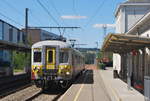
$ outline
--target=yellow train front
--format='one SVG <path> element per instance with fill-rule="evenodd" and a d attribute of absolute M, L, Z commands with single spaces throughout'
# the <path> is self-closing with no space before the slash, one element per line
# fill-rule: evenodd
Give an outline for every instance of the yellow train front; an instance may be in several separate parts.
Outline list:
<path fill-rule="evenodd" d="M 32 67 L 32 72 L 31 77 L 37 87 L 39 87 L 44 88 L 49 86 L 54 83 L 61 85 L 62 87 L 66 87 L 69 82 L 73 79 L 81 72 L 84 70 L 84 58 L 80 52 L 72 48 L 71 47 L 70 45 L 65 42 L 60 41 L 56 41 L 52 40 L 54 41 L 43 41 L 35 43 L 32 47 L 32 55 L 31 59 Z"/>

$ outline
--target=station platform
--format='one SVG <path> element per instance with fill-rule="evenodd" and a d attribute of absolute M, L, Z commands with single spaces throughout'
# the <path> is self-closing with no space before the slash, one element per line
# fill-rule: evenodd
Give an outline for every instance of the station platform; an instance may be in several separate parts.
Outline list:
<path fill-rule="evenodd" d="M 106 88 L 108 93 L 109 93 L 109 95 L 111 99 L 111 101 L 145 101 L 144 98 L 144 96 L 136 90 L 134 88 L 128 89 L 128 87 L 126 83 L 119 79 L 114 79 L 113 76 L 113 69 L 111 68 L 107 68 L 107 70 L 99 70 L 100 73 Z"/>
<path fill-rule="evenodd" d="M 58 101 L 145 101 L 144 98 L 144 96 L 133 88 L 132 87 L 130 91 L 127 87 L 127 84 L 122 81 L 123 80 L 118 79 L 114 79 L 113 76 L 113 72 L 112 68 L 108 68 L 107 70 L 92 70 L 90 69 L 85 72 L 87 73 L 85 73 L 80 77 L 79 78 L 66 92 L 66 93 L 63 94 Z"/>
<path fill-rule="evenodd" d="M 58 101 L 111 101 L 111 100 L 105 88 L 104 83 L 103 84 L 101 77 L 100 79 L 100 74 L 99 70 L 90 70 L 90 69 L 85 72 L 87 73 L 85 73 L 80 77 L 79 78 L 67 91 L 64 95 L 62 95 Z"/>

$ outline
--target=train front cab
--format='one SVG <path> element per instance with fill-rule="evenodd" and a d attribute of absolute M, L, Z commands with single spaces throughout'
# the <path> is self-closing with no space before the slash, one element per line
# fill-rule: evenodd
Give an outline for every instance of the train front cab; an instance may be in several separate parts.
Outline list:
<path fill-rule="evenodd" d="M 44 47 L 34 48 L 32 50 L 32 75 L 31 73 L 32 77 L 31 77 L 33 81 L 34 79 L 35 84 L 39 87 L 41 87 L 46 84 L 48 80 L 52 80 L 57 76 L 58 68 L 58 62 L 56 60 L 57 55 L 58 57 L 57 50 L 58 52 L 58 47 L 54 47 L 42 46 Z"/>
<path fill-rule="evenodd" d="M 48 80 L 61 81 L 68 80 L 72 78 L 71 73 L 72 75 L 72 72 L 71 67 L 72 67 L 70 63 L 71 63 L 71 58 L 70 56 L 71 52 L 70 54 L 70 49 L 66 48 L 61 48 L 57 47 L 53 48 L 52 47 L 44 49 L 46 50 L 46 61 L 43 61 L 44 64 L 46 64 L 46 70 L 45 68 L 43 72 L 45 77 L 46 75 Z"/>
<path fill-rule="evenodd" d="M 40 87 L 41 87 L 46 84 L 50 81 L 51 82 L 53 81 L 58 82 L 58 81 L 63 83 L 65 81 L 71 80 L 72 78 L 72 74 L 71 57 L 71 53 L 70 49 L 61 49 L 58 47 L 57 46 L 53 47 L 48 46 L 44 46 L 41 48 L 36 48 L 32 49 L 32 78 L 37 86 Z"/>

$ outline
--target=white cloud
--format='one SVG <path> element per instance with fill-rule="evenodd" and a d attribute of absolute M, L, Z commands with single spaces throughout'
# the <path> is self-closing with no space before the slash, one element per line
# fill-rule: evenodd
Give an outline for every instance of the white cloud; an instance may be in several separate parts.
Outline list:
<path fill-rule="evenodd" d="M 93 27 L 96 28 L 101 28 L 106 27 L 111 28 L 115 28 L 117 26 L 114 24 L 94 24 Z"/>
<path fill-rule="evenodd" d="M 63 19 L 86 19 L 88 17 L 86 16 L 78 16 L 68 15 L 64 16 L 66 15 L 60 17 Z"/>

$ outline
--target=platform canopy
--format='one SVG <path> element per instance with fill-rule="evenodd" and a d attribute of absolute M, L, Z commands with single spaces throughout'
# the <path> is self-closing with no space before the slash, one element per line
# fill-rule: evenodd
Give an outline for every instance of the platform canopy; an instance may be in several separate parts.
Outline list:
<path fill-rule="evenodd" d="M 133 50 L 140 49 L 144 49 L 146 47 L 150 47 L 150 38 L 146 37 L 143 37 L 134 35 L 118 34 L 109 34 L 105 39 L 105 40 L 102 47 L 102 51 L 109 52 L 122 53 L 129 52 Z"/>
<path fill-rule="evenodd" d="M 28 45 L 24 45 L 10 42 L 2 40 L 0 40 L 0 50 L 4 49 L 5 50 L 15 50 L 18 51 L 16 50 L 21 51 L 27 52 L 25 51 L 30 51 L 31 49 Z"/>

